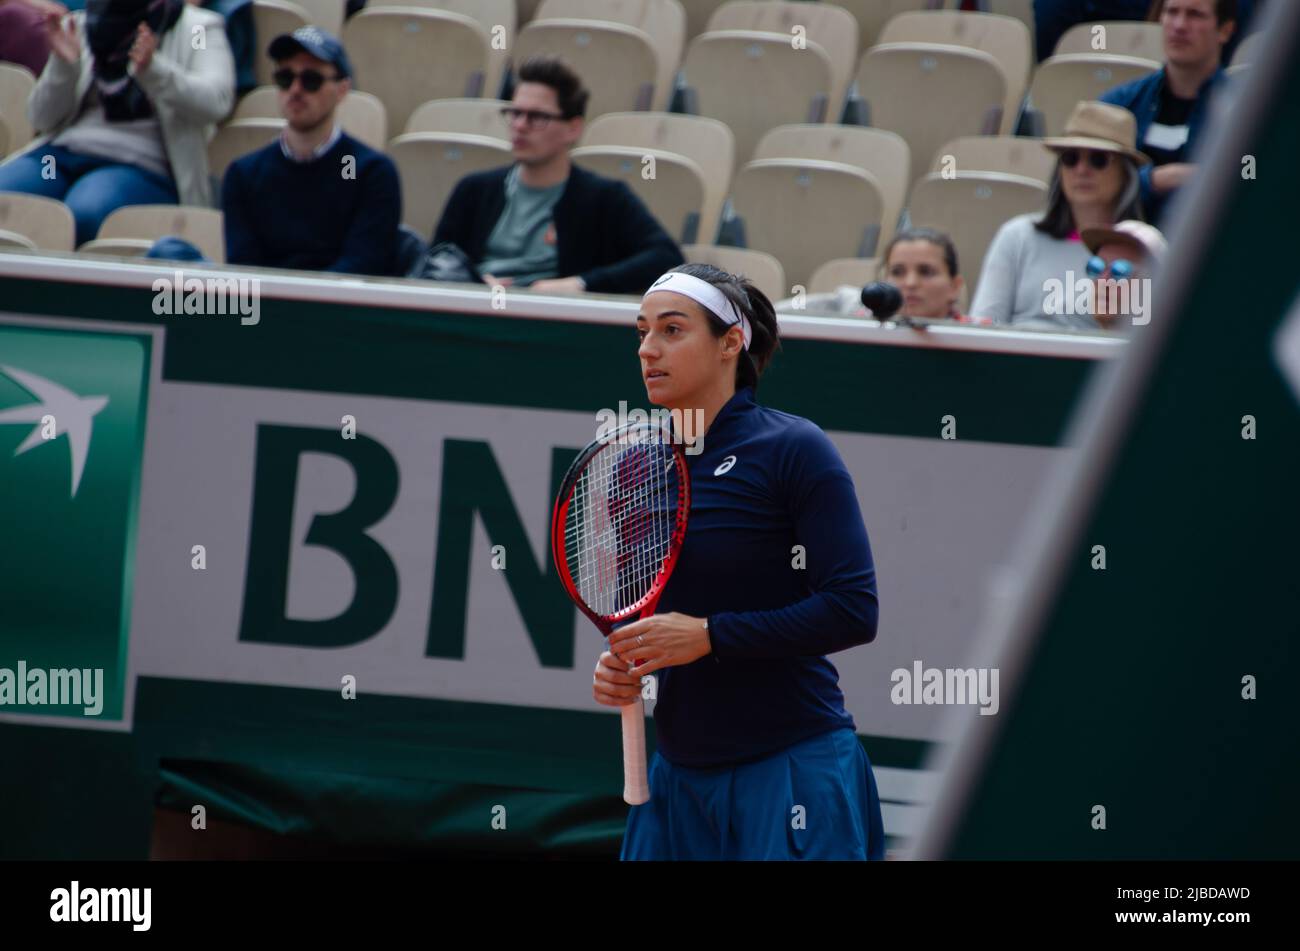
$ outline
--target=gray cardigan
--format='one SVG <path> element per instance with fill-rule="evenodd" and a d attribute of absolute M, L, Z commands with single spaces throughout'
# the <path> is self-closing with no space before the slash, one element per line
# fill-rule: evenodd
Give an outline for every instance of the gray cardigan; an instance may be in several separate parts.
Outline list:
<path fill-rule="evenodd" d="M 1082 242 L 1054 238 L 1032 227 L 1042 213 L 1031 213 L 1012 218 L 999 229 L 985 257 L 970 312 L 971 316 L 992 318 L 997 325 L 1018 325 L 1072 329 L 1098 329 L 1099 325 L 1092 316 L 1077 314 L 1046 314 L 1043 310 L 1050 279 L 1065 283 L 1071 270 L 1074 280 L 1086 279 L 1085 268 L 1091 254 Z"/>
<path fill-rule="evenodd" d="M 235 67 L 225 32 L 223 16 L 186 4 L 176 25 L 162 36 L 148 69 L 134 77 L 153 104 L 181 205 L 210 206 L 211 197 L 206 148 L 217 124 L 234 105 Z M 24 152 L 40 148 L 77 120 L 93 77 L 92 62 L 85 36 L 83 12 L 74 15 L 82 50 L 80 62 L 73 65 L 52 54 L 28 101 L 28 116 L 33 128 L 43 133 Z"/>

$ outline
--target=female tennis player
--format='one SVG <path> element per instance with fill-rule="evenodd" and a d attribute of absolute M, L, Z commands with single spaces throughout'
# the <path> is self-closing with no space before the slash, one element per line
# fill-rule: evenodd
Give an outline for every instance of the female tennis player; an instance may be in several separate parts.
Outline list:
<path fill-rule="evenodd" d="M 825 655 L 869 642 L 877 631 L 877 598 L 873 560 L 851 476 L 829 438 L 812 422 L 756 403 L 756 386 L 779 343 L 772 302 L 749 281 L 708 265 L 688 263 L 663 274 L 645 294 L 637 321 L 641 367 L 650 403 L 689 414 L 699 407 L 705 424 L 701 453 L 688 456 L 692 501 L 685 542 L 654 616 L 615 630 L 595 670 L 593 693 L 599 703 L 618 706 L 636 701 L 644 673 L 658 677 L 655 717 L 658 748 L 650 766 L 650 801 L 631 808 L 621 854 L 624 860 L 883 859 L 883 825 L 874 775 L 843 702 L 836 669 Z"/>

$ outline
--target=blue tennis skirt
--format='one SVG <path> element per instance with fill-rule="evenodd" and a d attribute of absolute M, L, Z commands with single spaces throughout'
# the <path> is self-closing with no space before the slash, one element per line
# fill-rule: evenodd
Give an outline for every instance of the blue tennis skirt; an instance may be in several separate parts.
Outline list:
<path fill-rule="evenodd" d="M 650 801 L 630 810 L 621 853 L 621 860 L 874 860 L 884 858 L 884 834 L 879 797 L 870 761 L 852 729 L 842 728 L 802 741 L 763 759 L 733 767 L 698 769 L 675 766 L 656 753 L 649 768 Z"/>

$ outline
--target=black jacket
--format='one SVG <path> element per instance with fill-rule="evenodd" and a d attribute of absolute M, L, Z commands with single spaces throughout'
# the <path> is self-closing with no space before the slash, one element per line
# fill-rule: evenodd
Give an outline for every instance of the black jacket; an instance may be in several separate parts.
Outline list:
<path fill-rule="evenodd" d="M 598 175 L 574 165 L 552 215 L 557 239 L 558 277 L 580 276 L 589 292 L 641 294 L 660 274 L 684 261 L 678 246 L 625 183 Z M 453 241 L 478 265 L 484 259 L 486 243 L 505 206 L 505 181 L 512 165 L 469 175 L 457 183 L 435 231 L 433 242 Z"/>

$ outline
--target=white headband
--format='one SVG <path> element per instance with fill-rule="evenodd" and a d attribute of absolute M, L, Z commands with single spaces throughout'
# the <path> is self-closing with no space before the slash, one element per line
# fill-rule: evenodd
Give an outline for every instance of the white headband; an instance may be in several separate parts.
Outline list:
<path fill-rule="evenodd" d="M 664 274 L 651 285 L 645 296 L 655 292 L 666 291 L 680 294 L 694 300 L 729 326 L 737 324 L 742 325 L 744 349 L 748 350 L 752 339 L 751 324 L 730 299 L 715 286 L 699 278 L 681 272 L 671 271 Z"/>

